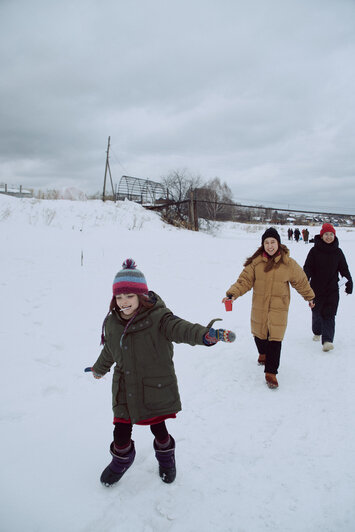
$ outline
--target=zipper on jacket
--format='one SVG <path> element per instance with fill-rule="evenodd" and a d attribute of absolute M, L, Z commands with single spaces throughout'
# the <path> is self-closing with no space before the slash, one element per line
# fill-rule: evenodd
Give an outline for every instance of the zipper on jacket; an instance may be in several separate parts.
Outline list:
<path fill-rule="evenodd" d="M 120 346 L 122 350 L 122 345 L 123 339 L 125 335 L 128 328 L 133 321 L 137 315 L 139 311 L 139 308 L 137 311 L 128 322 L 125 327 L 122 335 L 120 341 Z"/>

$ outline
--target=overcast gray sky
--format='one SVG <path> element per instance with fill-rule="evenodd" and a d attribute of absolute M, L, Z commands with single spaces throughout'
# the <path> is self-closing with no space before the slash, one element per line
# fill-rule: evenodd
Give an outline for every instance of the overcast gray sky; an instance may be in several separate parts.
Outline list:
<path fill-rule="evenodd" d="M 108 136 L 111 136 L 111 171 L 115 183 L 125 174 L 158 181 L 171 171 L 184 169 L 192 175 L 200 175 L 203 181 L 218 177 L 231 187 L 234 200 L 318 210 L 355 213 L 355 0 L 60 0 L 0 0 L 1 77 L 0 82 L 0 182 L 42 189 L 75 186 L 87 193 L 102 190 Z"/>

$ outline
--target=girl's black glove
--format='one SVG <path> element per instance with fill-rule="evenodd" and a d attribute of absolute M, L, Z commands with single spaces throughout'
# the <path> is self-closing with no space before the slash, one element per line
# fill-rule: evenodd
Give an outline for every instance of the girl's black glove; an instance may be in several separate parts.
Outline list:
<path fill-rule="evenodd" d="M 353 288 L 353 282 L 352 280 L 348 280 L 345 285 L 345 292 L 348 294 L 352 294 Z"/>

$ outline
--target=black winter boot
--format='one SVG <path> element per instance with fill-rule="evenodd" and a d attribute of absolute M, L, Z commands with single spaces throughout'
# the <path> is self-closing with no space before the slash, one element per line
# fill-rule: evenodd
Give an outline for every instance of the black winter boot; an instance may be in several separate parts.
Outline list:
<path fill-rule="evenodd" d="M 131 440 L 131 448 L 129 452 L 123 455 L 116 454 L 118 453 L 114 451 L 114 443 L 112 442 L 110 446 L 110 452 L 113 458 L 111 462 L 105 469 L 101 474 L 100 481 L 106 486 L 110 486 L 114 484 L 120 480 L 123 475 L 132 464 L 135 458 L 135 454 L 136 454 L 133 440 Z"/>
<path fill-rule="evenodd" d="M 159 474 L 164 483 L 171 483 L 175 480 L 176 476 L 175 450 L 175 442 L 174 438 L 170 435 L 170 446 L 166 449 L 159 449 L 157 445 L 155 439 L 153 443 L 155 454 L 159 464 Z"/>

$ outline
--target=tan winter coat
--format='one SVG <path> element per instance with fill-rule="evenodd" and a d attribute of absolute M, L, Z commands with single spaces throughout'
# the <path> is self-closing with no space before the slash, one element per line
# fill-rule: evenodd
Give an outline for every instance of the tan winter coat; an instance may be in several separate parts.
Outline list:
<path fill-rule="evenodd" d="M 268 339 L 274 341 L 282 341 L 286 330 L 289 305 L 290 301 L 290 284 L 307 301 L 311 301 L 315 296 L 304 272 L 294 259 L 289 256 L 289 250 L 285 247 L 286 252 L 281 261 L 281 255 L 276 257 L 274 267 L 268 272 L 264 271 L 268 259 L 262 254 L 253 259 L 251 263 L 244 268 L 238 279 L 227 291 L 227 296 L 238 298 L 253 288 L 253 293 L 251 315 L 251 331 L 253 335 L 261 339 Z"/>

